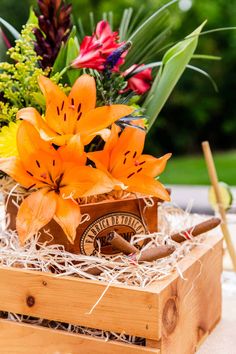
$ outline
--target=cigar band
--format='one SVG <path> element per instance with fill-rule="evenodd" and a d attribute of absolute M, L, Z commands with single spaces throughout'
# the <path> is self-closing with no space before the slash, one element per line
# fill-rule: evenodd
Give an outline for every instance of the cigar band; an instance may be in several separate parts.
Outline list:
<path fill-rule="evenodd" d="M 182 231 L 180 235 L 185 238 L 185 239 L 190 240 L 192 239 L 190 234 L 189 231 L 184 231 L 183 233 Z"/>
<path fill-rule="evenodd" d="M 133 253 L 128 256 L 129 260 L 132 265 L 136 265 L 138 262 L 138 260 L 137 255 L 139 254 Z"/>

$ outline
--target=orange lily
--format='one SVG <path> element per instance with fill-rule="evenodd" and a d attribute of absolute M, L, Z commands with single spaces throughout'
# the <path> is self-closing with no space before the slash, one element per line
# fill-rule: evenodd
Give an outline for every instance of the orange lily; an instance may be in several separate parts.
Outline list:
<path fill-rule="evenodd" d="M 36 188 L 20 205 L 16 220 L 16 227 L 21 244 L 35 234 L 53 218 L 62 228 L 70 242 L 73 243 L 76 235 L 76 230 L 81 220 L 80 208 L 75 199 L 84 196 L 108 192 L 112 190 L 113 186 L 111 181 L 105 173 L 89 166 L 85 166 L 86 158 L 81 141 L 78 135 L 74 136 L 67 145 L 56 150 L 47 142 L 41 139 L 35 128 L 29 122 L 22 122 L 19 127 L 17 137 L 17 144 L 19 157 L 4 158 L 0 159 L 0 169 L 9 175 L 24 187 L 29 189 Z"/>
<path fill-rule="evenodd" d="M 159 175 L 164 171 L 167 161 L 171 156 L 171 154 L 167 154 L 159 158 L 156 158 L 150 155 L 142 154 L 145 138 L 145 131 L 132 127 L 126 127 L 120 136 L 118 134 L 119 132 L 117 127 L 113 124 L 111 134 L 103 150 L 89 153 L 88 156 L 96 165 L 100 169 L 106 172 L 116 181 L 122 182 L 128 191 L 141 193 L 145 195 L 152 195 L 166 201 L 170 200 L 169 194 L 161 183 L 153 178 Z"/>
<path fill-rule="evenodd" d="M 48 78 L 39 75 L 38 83 L 46 99 L 46 112 L 43 119 L 37 110 L 31 107 L 20 109 L 16 118 L 26 120 L 35 126 L 43 139 L 60 146 L 65 144 L 74 134 L 80 134 L 84 144 L 88 144 L 97 134 L 102 134 L 105 129 L 117 120 L 133 112 L 134 108 L 124 105 L 112 105 L 95 108 L 96 102 L 96 90 L 95 79 L 91 76 L 84 74 L 77 79 L 72 88 L 68 97 L 65 94 L 61 89 Z"/>

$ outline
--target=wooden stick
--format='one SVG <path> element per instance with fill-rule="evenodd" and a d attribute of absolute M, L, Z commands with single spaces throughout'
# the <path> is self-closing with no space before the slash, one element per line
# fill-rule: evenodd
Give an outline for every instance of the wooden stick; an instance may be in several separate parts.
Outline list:
<path fill-rule="evenodd" d="M 225 210 L 224 209 L 218 181 L 218 178 L 214 162 L 209 143 L 210 142 L 206 141 L 202 143 L 202 146 L 207 166 L 209 176 L 210 180 L 215 192 L 217 204 L 218 204 L 219 212 L 221 216 L 222 219 L 221 228 L 231 259 L 233 264 L 234 271 L 236 271 L 236 255 L 234 247 L 232 242 L 230 233 L 228 228 Z"/>
<path fill-rule="evenodd" d="M 200 235 L 213 229 L 218 226 L 221 222 L 221 219 L 219 218 L 214 217 L 212 218 L 207 220 L 189 228 L 175 234 L 171 235 L 171 239 L 175 241 L 180 243 L 190 239 L 193 237 L 199 236 Z"/>

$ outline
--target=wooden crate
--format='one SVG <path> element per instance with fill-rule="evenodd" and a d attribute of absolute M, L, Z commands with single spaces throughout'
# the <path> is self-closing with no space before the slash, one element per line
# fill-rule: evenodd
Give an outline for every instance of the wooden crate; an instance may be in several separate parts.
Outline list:
<path fill-rule="evenodd" d="M 64 245 L 65 249 L 70 252 L 79 254 L 92 255 L 98 246 L 98 240 L 101 246 L 101 254 L 114 254 L 120 252 L 115 250 L 107 243 L 106 239 L 110 231 L 115 231 L 129 241 L 133 235 L 138 234 L 152 233 L 157 231 L 158 225 L 158 217 L 157 212 L 159 199 L 152 197 L 153 202 L 153 206 L 147 206 L 143 197 L 132 197 L 123 200 L 109 201 L 105 201 L 83 205 L 81 205 L 81 214 L 89 215 L 89 219 L 78 226 L 75 240 L 73 245 L 69 242 L 60 226 L 53 220 L 41 230 L 41 234 L 40 239 L 42 243 L 46 241 L 50 244 L 54 243 Z M 15 230 L 16 226 L 15 222 L 18 208 L 14 205 L 14 198 L 10 197 L 6 207 L 6 213 L 10 215 L 10 221 L 9 228 Z M 144 242 L 140 242 L 140 244 L 135 246 L 142 248 Z M 46 233 L 43 230 L 49 231 L 53 238 Z"/>
<path fill-rule="evenodd" d="M 12 322 L 0 319 L 0 354 L 67 354 L 107 354 L 137 354 L 141 353 L 176 354 L 189 354 L 194 353 L 200 344 L 208 335 L 219 321 L 221 316 L 221 284 L 220 280 L 222 268 L 222 237 L 215 235 L 208 237 L 204 245 L 196 247 L 183 259 L 178 264 L 179 268 L 183 273 L 185 280 L 181 278 L 176 271 L 165 279 L 143 289 L 132 287 L 111 285 L 91 315 L 89 312 L 106 287 L 106 283 L 66 277 L 60 278 L 49 274 L 18 269 L 0 268 L 0 310 L 12 312 L 84 326 L 137 336 L 146 338 L 146 346 L 139 346 L 112 341 L 107 342 L 84 335 L 69 334 L 65 332 L 36 326 Z"/>

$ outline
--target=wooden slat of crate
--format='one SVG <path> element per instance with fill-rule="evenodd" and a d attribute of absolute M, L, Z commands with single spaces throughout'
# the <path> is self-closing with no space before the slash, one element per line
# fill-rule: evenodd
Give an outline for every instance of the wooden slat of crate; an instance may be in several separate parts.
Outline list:
<path fill-rule="evenodd" d="M 160 300 L 159 304 L 162 310 L 162 321 L 161 325 L 162 331 L 162 337 L 160 342 L 149 340 L 146 343 L 151 347 L 161 348 L 161 354 L 193 354 L 196 350 L 214 328 L 221 318 L 221 304 L 222 300 L 221 291 L 222 257 L 223 250 L 222 245 L 222 236 L 218 235 L 207 238 L 203 245 L 195 248 L 191 251 L 191 255 L 185 257 L 179 264 L 179 269 L 185 278 L 183 279 L 175 272 L 167 278 L 149 287 L 160 292 Z"/>
<path fill-rule="evenodd" d="M 89 312 L 92 307 L 97 301 L 108 285 L 100 282 L 78 279 L 71 277 L 56 277 L 49 274 L 37 272 L 27 271 L 11 268 L 0 268 L 0 275 L 1 282 L 0 289 L 0 310 L 23 314 L 90 327 L 112 331 L 120 333 L 125 331 L 125 333 L 158 340 L 161 336 L 161 332 L 158 326 L 159 311 L 157 294 L 150 292 L 123 286 L 110 286 L 108 290 L 94 310 L 90 315 Z M 31 308 L 28 304 L 33 298 L 35 302 Z"/>
<path fill-rule="evenodd" d="M 120 342 L 111 341 L 107 342 L 101 339 L 97 339 L 83 335 L 71 334 L 58 330 L 54 330 L 41 327 L 37 327 L 33 325 L 23 324 L 12 322 L 5 320 L 0 320 L 0 353 L 3 354 L 53 354 L 89 354 L 93 353 L 100 354 L 108 353 L 117 354 L 121 353 L 124 354 L 158 354 L 160 353 L 159 349 L 155 349 L 134 345 L 124 344 Z"/>

